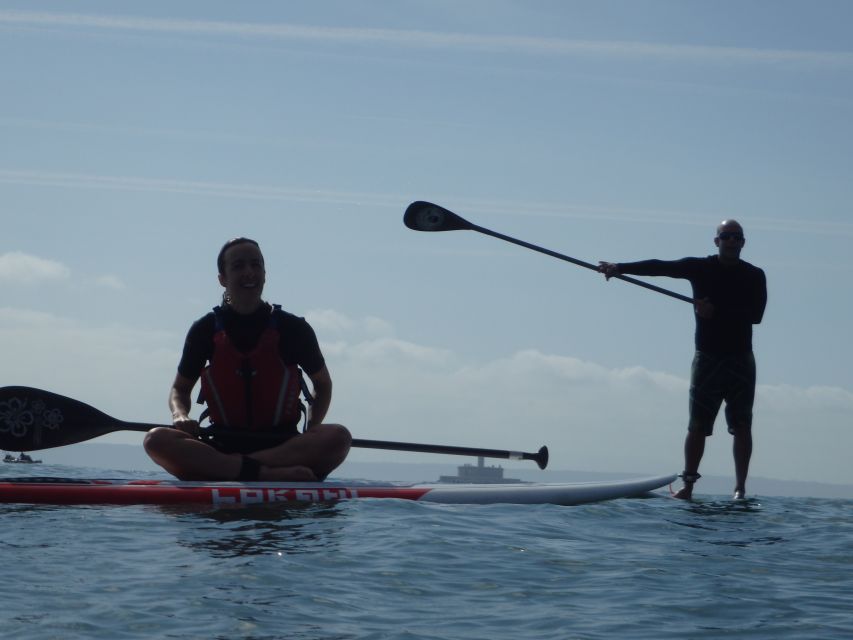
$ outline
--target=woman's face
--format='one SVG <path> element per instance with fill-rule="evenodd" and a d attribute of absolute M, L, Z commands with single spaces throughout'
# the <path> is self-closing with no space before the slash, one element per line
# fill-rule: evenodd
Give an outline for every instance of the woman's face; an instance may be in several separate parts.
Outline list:
<path fill-rule="evenodd" d="M 224 255 L 224 273 L 219 274 L 219 282 L 226 290 L 230 305 L 237 311 L 248 312 L 254 311 L 260 303 L 265 281 L 265 269 L 263 256 L 259 248 L 254 244 L 247 242 L 242 242 L 229 248 Z"/>

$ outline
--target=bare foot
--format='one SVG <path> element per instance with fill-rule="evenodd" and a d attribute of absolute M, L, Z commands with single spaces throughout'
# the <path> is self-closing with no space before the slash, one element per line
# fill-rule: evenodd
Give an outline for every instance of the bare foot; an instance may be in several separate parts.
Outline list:
<path fill-rule="evenodd" d="M 734 500 L 744 500 L 745 498 L 745 489 L 739 488 L 737 490 L 736 488 L 733 497 Z"/>
<path fill-rule="evenodd" d="M 688 500 L 692 499 L 692 492 L 693 488 L 692 484 L 686 484 L 678 491 L 672 496 L 677 499 Z"/>
<path fill-rule="evenodd" d="M 274 467 L 262 466 L 259 475 L 259 479 L 267 481 L 293 481 L 306 482 L 317 481 L 318 478 L 310 468 L 304 466 Z"/>

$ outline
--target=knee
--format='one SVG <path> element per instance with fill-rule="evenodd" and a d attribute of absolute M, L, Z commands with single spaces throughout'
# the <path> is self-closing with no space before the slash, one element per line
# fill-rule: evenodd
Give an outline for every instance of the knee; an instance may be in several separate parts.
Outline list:
<path fill-rule="evenodd" d="M 352 437 L 350 431 L 342 425 L 338 424 L 322 424 L 322 431 L 323 447 L 331 455 L 338 456 L 342 459 L 347 455 L 351 447 L 352 441 Z"/>
<path fill-rule="evenodd" d="M 752 421 L 751 417 L 729 417 L 727 421 L 728 432 L 736 438 L 751 438 L 751 433 Z"/>
<path fill-rule="evenodd" d="M 338 424 L 328 425 L 333 428 L 331 434 L 330 433 L 333 442 L 337 448 L 347 451 L 350 449 L 352 442 L 352 436 L 349 430 L 345 426 Z"/>
<path fill-rule="evenodd" d="M 155 427 L 146 433 L 143 442 L 143 446 L 145 450 L 149 455 L 153 453 L 159 453 L 168 447 L 169 443 L 173 441 L 177 430 L 167 427 Z"/>
<path fill-rule="evenodd" d="M 729 429 L 730 434 L 733 435 L 735 441 L 742 443 L 752 443 L 752 436 L 751 429 L 747 427 L 742 427 L 740 428 L 737 427 Z"/>
<path fill-rule="evenodd" d="M 688 432 L 688 437 L 699 439 L 700 438 L 704 439 L 704 438 L 713 434 L 713 421 L 710 421 L 694 418 L 689 421 L 687 430 Z"/>

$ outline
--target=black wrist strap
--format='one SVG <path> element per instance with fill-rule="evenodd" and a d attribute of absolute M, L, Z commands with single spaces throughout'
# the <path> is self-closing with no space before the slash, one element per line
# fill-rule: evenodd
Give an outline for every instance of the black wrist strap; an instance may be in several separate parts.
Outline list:
<path fill-rule="evenodd" d="M 256 460 L 247 456 L 243 456 L 240 471 L 237 477 L 237 481 L 255 481 L 259 479 L 260 470 L 262 465 Z"/>

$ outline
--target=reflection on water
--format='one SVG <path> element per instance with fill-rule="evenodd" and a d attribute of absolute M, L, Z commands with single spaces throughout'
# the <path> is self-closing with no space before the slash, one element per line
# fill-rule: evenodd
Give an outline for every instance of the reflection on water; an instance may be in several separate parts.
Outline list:
<path fill-rule="evenodd" d="M 738 500 L 731 499 L 715 500 L 697 500 L 687 501 L 684 503 L 692 513 L 702 516 L 716 516 L 730 514 L 742 514 L 755 512 L 761 510 L 762 504 L 758 499 L 753 498 Z"/>
<path fill-rule="evenodd" d="M 151 507 L 162 513 L 179 519 L 188 526 L 180 529 L 192 535 L 180 535 L 176 541 L 180 545 L 218 558 L 268 555 L 272 554 L 287 555 L 306 553 L 321 547 L 325 549 L 335 548 L 347 521 L 344 506 L 339 503 L 276 503 L 233 508 L 214 509 L 195 505 L 167 505 Z"/>
<path fill-rule="evenodd" d="M 764 512 L 761 502 L 753 497 L 745 500 L 724 499 L 707 501 L 697 500 L 684 502 L 682 512 L 686 519 L 668 519 L 669 522 L 678 526 L 700 531 L 701 541 L 710 545 L 743 548 L 759 545 L 773 545 L 788 542 L 786 537 L 761 535 L 755 519 Z"/>
<path fill-rule="evenodd" d="M 686 520 L 668 520 L 676 525 L 699 529 L 717 530 L 717 525 L 721 522 L 726 522 L 727 516 L 738 517 L 745 517 L 761 511 L 762 504 L 757 499 L 748 499 L 746 500 L 720 500 L 706 501 L 694 500 L 682 502 L 682 512 L 690 518 Z"/>

